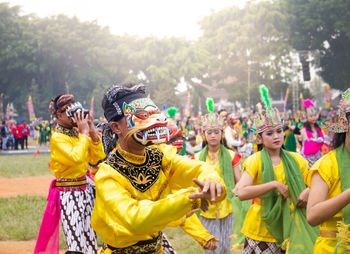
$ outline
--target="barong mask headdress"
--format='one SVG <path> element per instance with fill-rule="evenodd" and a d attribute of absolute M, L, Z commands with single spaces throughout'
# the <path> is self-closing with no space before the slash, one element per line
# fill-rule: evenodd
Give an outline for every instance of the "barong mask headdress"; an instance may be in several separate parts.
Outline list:
<path fill-rule="evenodd" d="M 281 126 L 282 128 L 282 123 L 280 117 L 278 109 L 271 106 L 271 103 L 269 98 L 268 89 L 265 85 L 260 85 L 259 88 L 261 99 L 265 106 L 265 110 L 263 110 L 261 106 L 258 113 L 256 113 L 254 117 L 254 121 L 256 130 L 256 133 L 261 133 L 267 129 L 270 128 L 275 128 Z"/>
<path fill-rule="evenodd" d="M 323 125 L 327 130 L 333 133 L 345 133 L 349 131 L 349 123 L 346 114 L 350 112 L 350 88 L 349 88 L 340 96 L 342 97 L 338 105 L 338 110 L 333 123 L 332 120 L 326 121 Z"/>
<path fill-rule="evenodd" d="M 214 102 L 212 98 L 207 98 L 206 102 L 208 111 L 209 113 L 204 116 L 201 118 L 201 122 L 202 130 L 204 131 L 208 129 L 218 129 L 223 130 L 224 124 L 224 118 L 214 111 Z"/>
<path fill-rule="evenodd" d="M 182 150 L 183 149 L 183 145 L 184 139 L 181 129 L 177 128 L 175 120 L 175 116 L 178 111 L 176 107 L 169 107 L 166 111 L 166 112 L 168 119 L 168 126 L 170 134 L 167 143 L 169 145 L 175 146 L 177 148 L 178 152 Z"/>
<path fill-rule="evenodd" d="M 149 97 L 148 99 L 145 90 L 145 86 L 141 84 L 134 85 L 114 85 L 107 90 L 102 101 L 102 106 L 104 110 L 104 114 L 108 122 L 118 121 L 124 118 L 128 129 L 129 129 L 128 137 L 130 136 L 138 143 L 145 146 L 166 142 L 169 138 L 169 131 L 167 125 L 167 119 L 165 115 L 161 113 L 157 107 Z"/>

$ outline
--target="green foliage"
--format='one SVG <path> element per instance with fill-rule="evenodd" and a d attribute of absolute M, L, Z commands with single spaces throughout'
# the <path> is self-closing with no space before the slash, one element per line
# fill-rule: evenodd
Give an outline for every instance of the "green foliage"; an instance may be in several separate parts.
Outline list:
<path fill-rule="evenodd" d="M 203 36 L 200 41 L 209 52 L 211 57 L 208 72 L 208 83 L 215 81 L 227 90 L 232 101 L 240 101 L 246 104 L 247 100 L 248 90 L 251 96 L 251 104 L 256 104 L 259 100 L 259 96 L 257 86 L 262 83 L 268 84 L 271 92 L 271 97 L 279 98 L 280 94 L 285 91 L 287 84 L 291 79 L 291 62 L 290 53 L 292 49 L 287 40 L 289 27 L 286 18 L 278 1 L 262 1 L 256 2 L 252 1 L 247 3 L 244 8 L 233 7 L 224 9 L 209 16 L 204 18 L 200 24 L 203 31 Z M 250 86 L 248 86 L 248 79 L 250 79 Z"/>
<path fill-rule="evenodd" d="M 49 158 L 49 154 L 45 154 L 37 155 L 35 158 L 32 153 L 27 155 L 0 155 L 0 177 L 20 177 L 33 176 L 52 175 L 52 173 L 48 166 Z"/>
<path fill-rule="evenodd" d="M 350 1 L 328 0 L 319 1 L 317 0 L 282 0 L 290 28 L 289 41 L 297 50 L 310 50 L 319 60 L 319 66 L 315 67 L 321 67 L 320 74 L 325 81 L 330 84 L 332 88 L 344 90 L 349 87 L 350 75 L 348 68 L 350 61 L 350 52 L 348 49 L 350 45 Z"/>

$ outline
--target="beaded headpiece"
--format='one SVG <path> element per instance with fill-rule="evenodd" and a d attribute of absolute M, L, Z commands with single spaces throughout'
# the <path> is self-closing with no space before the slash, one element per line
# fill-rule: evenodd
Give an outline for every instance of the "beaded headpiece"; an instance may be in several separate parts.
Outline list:
<path fill-rule="evenodd" d="M 338 110 L 336 115 L 333 120 L 326 121 L 323 125 L 327 130 L 333 133 L 345 133 L 349 131 L 349 123 L 346 117 L 346 114 L 350 112 L 350 88 L 343 93 L 341 97 L 342 97 L 338 105 Z"/>
<path fill-rule="evenodd" d="M 207 98 L 206 102 L 208 111 L 209 113 L 202 117 L 201 120 L 201 124 L 204 130 L 211 128 L 217 128 L 223 130 L 224 124 L 224 120 L 218 113 L 214 112 L 214 102 L 212 98 Z"/>
<path fill-rule="evenodd" d="M 314 106 L 314 102 L 310 99 L 305 99 L 307 100 L 304 100 L 305 111 L 306 115 L 307 116 L 311 114 L 316 114 L 317 112 Z"/>
<path fill-rule="evenodd" d="M 291 117 L 292 113 L 289 109 L 288 111 L 285 111 L 281 113 L 281 119 L 284 120 L 289 120 Z"/>
<path fill-rule="evenodd" d="M 268 128 L 273 128 L 278 126 L 282 126 L 282 123 L 280 117 L 279 112 L 277 108 L 272 108 L 269 97 L 268 92 L 268 88 L 264 85 L 260 85 L 259 88 L 262 102 L 265 104 L 266 109 L 256 113 L 254 117 L 254 121 L 256 129 L 256 133 L 260 133 L 264 131 Z"/>

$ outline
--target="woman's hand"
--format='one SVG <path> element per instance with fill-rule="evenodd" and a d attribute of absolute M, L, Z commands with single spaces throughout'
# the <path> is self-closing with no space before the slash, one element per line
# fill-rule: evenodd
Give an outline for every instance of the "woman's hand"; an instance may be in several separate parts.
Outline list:
<path fill-rule="evenodd" d="M 278 192 L 282 195 L 285 200 L 288 196 L 288 187 L 285 185 L 277 181 L 274 181 L 275 189 Z"/>
<path fill-rule="evenodd" d="M 309 193 L 309 188 L 308 188 L 304 190 L 299 194 L 299 195 L 297 199 L 297 207 L 304 208 L 306 207 L 308 199 Z"/>

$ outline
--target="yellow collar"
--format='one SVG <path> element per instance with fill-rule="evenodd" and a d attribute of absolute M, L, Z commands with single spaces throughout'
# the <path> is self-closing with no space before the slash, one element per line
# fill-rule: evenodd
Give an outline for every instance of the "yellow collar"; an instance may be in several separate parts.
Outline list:
<path fill-rule="evenodd" d="M 126 151 L 121 148 L 119 142 L 116 148 L 119 154 L 126 160 L 131 163 L 136 164 L 143 164 L 145 162 L 146 158 L 146 156 L 144 155 L 137 155 L 130 153 Z"/>

